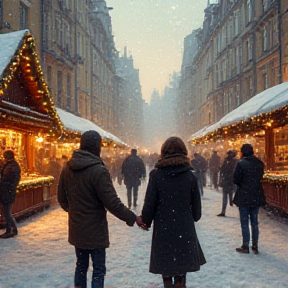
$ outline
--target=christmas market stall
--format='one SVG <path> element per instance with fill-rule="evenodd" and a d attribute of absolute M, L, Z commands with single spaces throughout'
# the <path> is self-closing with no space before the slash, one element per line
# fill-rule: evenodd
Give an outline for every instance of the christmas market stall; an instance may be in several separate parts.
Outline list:
<path fill-rule="evenodd" d="M 39 165 L 38 147 L 44 139 L 50 139 L 51 141 L 60 137 L 62 133 L 62 125 L 50 96 L 35 48 L 35 43 L 32 34 L 27 30 L 14 32 L 5 34 L 0 34 L 0 138 L 0 157 L 6 149 L 13 150 L 22 170 L 21 179 L 17 189 L 16 200 L 12 211 L 15 218 L 19 219 L 23 217 L 50 205 L 50 187 L 54 180 L 53 176 L 44 176 L 41 172 Z M 4 222 L 1 206 L 0 208 L 0 224 Z"/>
<path fill-rule="evenodd" d="M 101 157 L 108 168 L 113 178 L 116 160 L 122 155 L 125 150 L 129 148 L 127 144 L 114 135 L 106 131 L 91 121 L 77 116 L 60 108 L 56 108 L 57 113 L 63 126 L 63 132 L 61 138 L 50 141 L 49 139 L 38 144 L 38 154 L 41 155 L 39 166 L 41 166 L 42 174 L 51 175 L 56 179 L 50 188 L 51 202 L 56 203 L 57 188 L 60 172 L 64 162 L 71 157 L 74 150 L 79 149 L 81 136 L 85 131 L 94 130 L 100 134 L 102 138 L 102 146 Z"/>
<path fill-rule="evenodd" d="M 217 122 L 200 130 L 192 135 L 189 140 L 190 143 L 194 149 L 202 150 L 208 147 L 225 147 L 225 150 L 232 149 L 239 151 L 243 143 L 249 143 L 253 145 L 256 154 L 260 159 L 264 161 L 266 169 L 263 181 L 263 185 L 267 199 L 268 205 L 277 210 L 279 214 L 288 215 L 288 81 L 268 89 L 258 94 L 229 113 Z"/>

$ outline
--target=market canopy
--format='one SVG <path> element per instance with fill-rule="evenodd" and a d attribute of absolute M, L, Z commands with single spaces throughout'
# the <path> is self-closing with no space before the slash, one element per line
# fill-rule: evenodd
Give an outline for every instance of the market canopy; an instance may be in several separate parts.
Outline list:
<path fill-rule="evenodd" d="M 43 74 L 36 50 L 33 35 L 27 30 L 21 30 L 12 33 L 0 34 L 0 111 L 1 127 L 10 129 L 19 130 L 31 133 L 37 133 L 41 132 L 49 134 L 52 138 L 58 138 L 62 133 L 62 126 L 57 114 L 47 85 L 44 79 Z"/>
<path fill-rule="evenodd" d="M 237 135 L 257 131 L 271 127 L 275 128 L 283 126 L 288 123 L 288 81 L 265 90 L 247 101 L 226 115 L 219 121 L 211 125 L 205 127 L 192 135 L 189 140 L 194 145 L 228 137 L 234 137 Z"/>
<path fill-rule="evenodd" d="M 64 127 L 64 131 L 63 136 L 65 140 L 71 139 L 80 138 L 83 133 L 89 130 L 94 130 L 98 132 L 101 136 L 105 143 L 109 144 L 113 143 L 117 145 L 125 146 L 129 146 L 127 144 L 114 135 L 106 131 L 91 121 L 88 120 L 77 116 L 71 113 L 66 111 L 59 108 L 56 108 L 57 112 Z"/>

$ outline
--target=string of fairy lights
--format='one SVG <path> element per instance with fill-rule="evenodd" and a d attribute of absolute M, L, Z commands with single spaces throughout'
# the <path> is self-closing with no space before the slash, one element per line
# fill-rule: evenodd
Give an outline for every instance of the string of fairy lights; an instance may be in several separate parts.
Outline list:
<path fill-rule="evenodd" d="M 255 135 L 260 136 L 258 135 L 264 136 L 267 129 L 272 129 L 284 126 L 288 124 L 288 105 L 269 112 L 253 116 L 249 118 L 227 125 L 214 130 L 198 137 L 192 137 L 189 141 L 191 145 L 195 146 L 200 145 L 207 144 L 221 140 L 228 140 L 232 141 L 241 138 L 245 135 L 249 134 L 255 136 Z M 288 182 L 288 175 L 270 173 L 272 172 L 267 171 L 263 177 L 265 182 L 272 183 L 276 184 L 278 187 L 286 185 Z"/>
<path fill-rule="evenodd" d="M 224 139 L 231 138 L 233 139 L 241 137 L 243 134 L 256 133 L 257 131 L 264 130 L 268 128 L 274 128 L 281 127 L 288 124 L 288 105 L 280 108 L 273 111 L 254 116 L 219 128 L 206 134 L 199 137 L 195 137 L 190 139 L 190 143 L 194 146 L 201 144 L 205 144 L 219 140 Z"/>
<path fill-rule="evenodd" d="M 53 100 L 52 100 L 48 86 L 43 76 L 43 72 L 35 48 L 35 41 L 33 36 L 31 33 L 27 33 L 23 36 L 22 43 L 3 72 L 3 76 L 0 80 L 0 97 L 4 95 L 11 81 L 17 76 L 21 74 L 31 93 L 33 100 L 38 104 L 37 109 L 44 114 L 48 114 L 53 121 L 54 125 L 49 128 L 48 134 L 53 139 L 64 139 L 68 141 L 79 140 L 82 134 L 81 132 L 65 129 L 63 124 L 55 108 Z M 103 146 L 106 147 L 111 145 L 112 143 L 118 145 L 118 143 L 114 143 L 111 139 L 103 139 Z"/>
<path fill-rule="evenodd" d="M 9 93 L 9 86 L 14 79 L 21 79 L 24 84 L 29 90 L 32 100 L 36 105 L 36 111 L 49 116 L 53 123 L 47 132 L 48 139 L 59 141 L 72 142 L 79 141 L 82 134 L 81 132 L 65 129 L 56 110 L 47 84 L 44 78 L 43 73 L 38 56 L 36 52 L 35 40 L 31 33 L 27 32 L 23 37 L 18 49 L 15 52 L 9 63 L 5 68 L 0 79 L 0 97 Z M 52 176 L 40 177 L 39 176 L 33 179 L 25 179 L 20 182 L 17 188 L 17 192 L 33 188 L 53 185 L 54 178 Z M 104 138 L 102 144 L 103 147 L 111 147 L 118 144 L 111 140 Z M 30 116 L 30 120 L 27 121 L 27 130 L 30 130 L 28 121 L 33 121 L 33 124 L 37 123 L 37 118 L 33 119 Z M 23 121 L 17 118 L 12 121 Z M 31 127 L 32 122 L 30 122 Z"/>
<path fill-rule="evenodd" d="M 33 179 L 22 180 L 18 185 L 17 187 L 17 191 L 18 193 L 21 191 L 27 190 L 32 188 L 36 189 L 35 188 L 47 186 L 48 187 L 52 185 L 54 181 L 54 177 L 52 176 L 40 176 L 42 177 L 37 176 L 37 178 Z"/>
<path fill-rule="evenodd" d="M 31 33 L 27 33 L 23 36 L 20 48 L 15 53 L 10 62 L 4 70 L 2 78 L 0 80 L 0 96 L 3 96 L 8 88 L 12 80 L 16 77 L 23 77 L 24 83 L 28 86 L 32 99 L 38 104 L 37 108 L 41 113 L 49 115 L 54 124 L 50 127 L 48 132 L 51 137 L 56 138 L 61 136 L 63 128 L 63 125 L 56 111 L 47 85 L 43 76 L 43 72 L 36 51 L 34 38 Z"/>

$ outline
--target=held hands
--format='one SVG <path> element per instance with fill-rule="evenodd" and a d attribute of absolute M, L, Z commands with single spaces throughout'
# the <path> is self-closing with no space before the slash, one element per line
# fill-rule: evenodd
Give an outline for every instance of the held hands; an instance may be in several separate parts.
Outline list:
<path fill-rule="evenodd" d="M 141 216 L 137 216 L 136 221 L 136 223 L 142 230 L 149 231 L 149 229 L 143 221 Z"/>

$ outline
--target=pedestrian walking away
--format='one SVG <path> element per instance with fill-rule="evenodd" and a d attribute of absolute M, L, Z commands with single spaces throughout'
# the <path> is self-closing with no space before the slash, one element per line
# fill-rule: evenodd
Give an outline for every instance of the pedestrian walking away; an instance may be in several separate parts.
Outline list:
<path fill-rule="evenodd" d="M 194 153 L 194 156 L 192 160 L 191 161 L 191 165 L 195 173 L 198 183 L 199 193 L 200 191 L 201 196 L 205 195 L 204 194 L 204 190 L 203 189 L 205 185 L 204 186 L 205 179 L 205 175 L 207 167 L 207 163 L 204 157 L 202 156 L 198 153 Z"/>
<path fill-rule="evenodd" d="M 186 287 L 186 273 L 200 270 L 200 266 L 206 263 L 205 258 L 198 240 L 194 222 L 197 222 L 201 217 L 201 197 L 198 190 L 197 179 L 191 171 L 190 161 L 187 155 L 187 149 L 183 141 L 177 137 L 169 137 L 163 144 L 161 148 L 161 155 L 153 170 L 149 173 L 149 179 L 142 212 L 142 217 L 137 219 L 137 225 L 145 230 L 149 229 L 153 221 L 153 231 L 149 272 L 162 275 L 163 283 L 165 288 L 179 287 Z"/>
<path fill-rule="evenodd" d="M 213 184 L 214 188 L 214 189 L 218 190 L 218 175 L 220 168 L 220 156 L 216 153 L 218 152 L 214 150 L 212 155 L 209 161 L 210 181 L 211 185 L 211 188 Z"/>
<path fill-rule="evenodd" d="M 243 144 L 241 148 L 241 159 L 237 162 L 233 178 L 234 183 L 238 186 L 233 201 L 233 203 L 239 207 L 240 219 L 242 235 L 242 245 L 240 248 L 236 248 L 236 251 L 240 253 L 249 253 L 250 232 L 249 227 L 249 220 L 251 225 L 252 243 L 252 251 L 256 254 L 258 254 L 258 246 L 259 232 L 258 219 L 259 207 L 266 205 L 266 201 L 261 181 L 264 174 L 264 163 L 254 155 L 253 147 L 249 144 Z"/>
<path fill-rule="evenodd" d="M 130 210 L 132 203 L 132 191 L 133 193 L 133 206 L 136 207 L 137 205 L 138 195 L 138 191 L 139 187 L 141 184 L 141 180 L 144 180 L 146 177 L 146 169 L 143 161 L 137 154 L 137 149 L 132 149 L 130 154 L 123 162 L 121 169 L 121 174 L 123 175 L 124 179 L 124 184 L 126 185 L 127 193 L 128 206 Z"/>
<path fill-rule="evenodd" d="M 89 263 L 89 257 L 91 257 L 93 264 L 92 281 L 91 288 L 104 288 L 104 277 L 106 273 L 106 266 L 105 262 L 106 254 L 105 249 L 109 247 L 109 236 L 106 209 L 129 226 L 133 226 L 136 220 L 136 215 L 123 204 L 117 194 L 113 186 L 110 174 L 100 157 L 101 145 L 101 137 L 98 132 L 90 130 L 84 133 L 81 138 L 80 149 L 74 151 L 72 157 L 64 166 L 60 176 L 58 188 L 58 201 L 61 207 L 68 213 L 69 223 L 69 235 L 68 240 L 70 244 L 75 246 L 76 259 L 76 266 L 74 280 L 75 287 L 80 288 L 87 288 L 87 274 Z"/>
<path fill-rule="evenodd" d="M 222 187 L 222 194 L 223 192 L 222 201 L 222 208 L 221 213 L 216 216 L 220 216 L 225 217 L 227 204 L 228 202 L 228 197 L 230 206 L 233 206 L 233 195 L 235 191 L 235 185 L 233 182 L 233 176 L 235 168 L 237 161 L 236 157 L 237 153 L 235 150 L 228 150 L 227 155 L 222 164 L 220 170 L 219 182 L 219 186 Z"/>
<path fill-rule="evenodd" d="M 0 173 L 1 178 L 0 179 L 0 202 L 3 207 L 3 213 L 5 218 L 6 224 L 6 230 L 4 234 L 0 235 L 0 238 L 7 239 L 18 235 L 18 232 L 15 220 L 12 214 L 12 208 L 14 201 L 15 203 L 16 191 L 17 187 L 21 178 L 21 169 L 18 163 L 15 159 L 15 153 L 11 150 L 6 150 L 3 154 L 4 160 L 4 164 Z"/>

